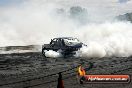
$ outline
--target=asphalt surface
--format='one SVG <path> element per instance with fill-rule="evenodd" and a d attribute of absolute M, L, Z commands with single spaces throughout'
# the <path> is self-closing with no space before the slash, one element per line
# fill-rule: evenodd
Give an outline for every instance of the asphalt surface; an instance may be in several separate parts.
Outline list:
<path fill-rule="evenodd" d="M 85 68 L 89 67 L 89 63 L 90 61 L 93 65 L 92 69 L 91 69 L 85 73 L 90 74 L 127 74 L 132 75 L 132 57 L 114 57 L 94 58 L 77 58 L 73 57 L 67 58 L 44 58 L 40 52 L 29 52 L 25 53 L 7 54 L 0 54 L 0 88 L 57 88 L 57 84 L 58 74 L 56 74 L 54 73 L 56 73 L 70 69 L 75 67 L 81 63 Z M 67 88 L 132 88 L 132 82 L 126 83 L 103 83 L 101 84 L 96 83 L 89 84 L 91 83 L 84 83 L 83 85 L 79 84 L 76 76 L 77 72 L 76 73 L 76 68 L 62 73 L 62 75 L 64 83 L 64 87 Z M 19 83 L 12 84 L 8 84 L 13 82 L 17 82 Z M 50 75 L 51 74 L 55 74 L 54 75 Z M 2 84 L 6 84 L 7 85 L 4 85 Z M 46 77 L 48 75 L 50 76 Z M 22 80 L 27 80 L 25 81 Z"/>

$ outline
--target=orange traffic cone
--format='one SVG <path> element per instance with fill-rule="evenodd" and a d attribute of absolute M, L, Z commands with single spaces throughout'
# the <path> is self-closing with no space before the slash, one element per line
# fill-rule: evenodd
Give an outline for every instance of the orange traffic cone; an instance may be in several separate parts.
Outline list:
<path fill-rule="evenodd" d="M 60 71 L 58 74 L 59 75 L 57 88 L 64 88 L 64 86 L 61 73 Z"/>

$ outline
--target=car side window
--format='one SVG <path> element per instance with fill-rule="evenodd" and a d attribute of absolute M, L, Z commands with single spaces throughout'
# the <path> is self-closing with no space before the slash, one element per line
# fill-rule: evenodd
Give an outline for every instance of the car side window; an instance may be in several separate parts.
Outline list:
<path fill-rule="evenodd" d="M 62 42 L 61 39 L 58 39 L 58 46 L 62 46 Z"/>
<path fill-rule="evenodd" d="M 55 45 L 56 39 L 53 39 L 50 44 L 53 45 Z"/>
<path fill-rule="evenodd" d="M 56 39 L 55 45 L 58 46 L 59 46 L 59 39 Z"/>
<path fill-rule="evenodd" d="M 62 38 L 60 41 L 60 45 L 63 46 L 65 45 L 64 40 Z"/>
<path fill-rule="evenodd" d="M 53 39 L 50 44 L 52 45 L 59 46 L 63 46 L 64 41 L 61 39 Z M 63 42 L 63 43 L 62 44 L 62 42 Z"/>

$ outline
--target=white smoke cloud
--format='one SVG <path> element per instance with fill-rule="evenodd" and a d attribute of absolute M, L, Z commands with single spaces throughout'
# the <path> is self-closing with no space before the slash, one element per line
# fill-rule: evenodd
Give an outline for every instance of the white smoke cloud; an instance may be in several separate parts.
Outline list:
<path fill-rule="evenodd" d="M 96 24 L 92 24 L 82 28 L 81 29 L 80 31 L 77 31 L 77 35 L 79 35 L 80 39 L 87 44 L 88 44 L 88 46 L 87 48 L 85 47 L 84 46 L 81 51 L 82 55 L 83 53 L 89 57 L 102 57 L 106 56 L 104 57 L 111 56 L 128 56 L 132 55 L 132 50 L 131 43 L 132 45 L 132 40 L 131 36 L 132 38 L 131 32 L 132 34 L 132 27 L 131 23 L 127 22 L 112 22 L 114 23 L 107 22 L 109 23 Z"/>
<path fill-rule="evenodd" d="M 15 6 L 14 4 L 12 5 L 7 6 L 3 7 L 0 7 L 0 13 L 1 11 L 0 18 L 0 46 L 21 45 L 42 44 L 47 43 L 49 42 L 51 38 L 63 36 L 73 36 L 78 38 L 83 42 L 89 46 L 87 47 L 83 47 L 78 53 L 79 56 L 94 57 L 115 56 L 128 56 L 132 55 L 132 46 L 131 48 L 132 42 L 132 35 L 131 37 L 132 31 L 132 27 L 131 23 L 127 22 L 118 22 L 107 21 L 110 19 L 119 14 L 120 14 L 132 11 L 131 5 L 132 5 L 131 1 L 128 2 L 122 5 L 123 4 L 118 3 L 118 0 L 100 0 L 102 1 L 96 0 L 81 0 L 76 1 L 72 0 L 73 1 L 63 0 L 53 0 L 55 1 L 49 0 L 23 0 L 23 3 L 20 4 Z M 93 22 L 86 25 L 79 25 L 73 20 L 69 17 L 69 8 L 73 6 L 81 6 L 86 8 L 88 12 L 88 16 Z M 64 13 L 60 15 L 60 14 L 56 13 L 57 7 L 58 9 L 62 8 L 64 9 Z M 101 22 L 102 23 L 96 23 L 95 21 Z"/>
<path fill-rule="evenodd" d="M 45 56 L 48 57 L 56 57 L 54 58 L 58 57 L 62 57 L 62 55 L 58 50 L 57 52 L 52 50 L 48 50 L 50 51 L 45 51 Z"/>
<path fill-rule="evenodd" d="M 97 57 L 102 58 L 100 57 L 105 57 L 106 53 L 103 47 L 96 42 L 90 42 L 89 46 L 83 46 L 79 51 L 78 50 L 74 56 L 77 57 Z"/>
<path fill-rule="evenodd" d="M 1 38 L 0 46 L 17 45 L 37 44 L 42 44 L 43 42 L 47 42 L 47 39 L 49 42 L 50 38 L 51 38 L 55 36 L 61 36 L 65 34 L 66 31 L 67 33 L 70 32 L 69 26 L 66 25 L 72 25 L 69 23 L 66 24 L 62 23 L 60 25 L 60 23 L 55 17 L 51 16 L 52 12 L 50 9 L 54 9 L 55 5 L 54 7 L 53 4 L 47 4 L 41 7 L 42 6 L 38 6 L 38 7 L 31 4 L 32 5 L 28 5 L 30 6 L 24 4 L 18 8 L 14 7 L 8 7 L 1 10 L 0 23 L 0 40 Z M 61 33 L 59 32 L 63 30 L 65 30 L 65 32 L 62 32 Z M 26 7 L 21 7 L 24 6 Z M 47 6 L 46 8 L 44 7 Z"/>

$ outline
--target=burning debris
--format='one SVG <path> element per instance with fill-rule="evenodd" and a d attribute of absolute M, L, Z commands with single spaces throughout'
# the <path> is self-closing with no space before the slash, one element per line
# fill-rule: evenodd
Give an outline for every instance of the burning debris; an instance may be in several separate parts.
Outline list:
<path fill-rule="evenodd" d="M 79 76 L 83 76 L 86 75 L 85 69 L 80 65 L 78 68 L 78 72 Z"/>

